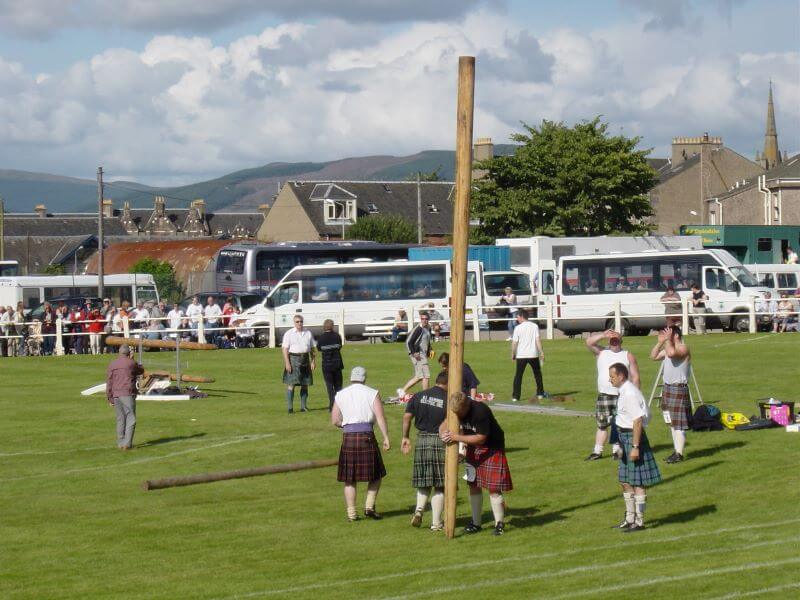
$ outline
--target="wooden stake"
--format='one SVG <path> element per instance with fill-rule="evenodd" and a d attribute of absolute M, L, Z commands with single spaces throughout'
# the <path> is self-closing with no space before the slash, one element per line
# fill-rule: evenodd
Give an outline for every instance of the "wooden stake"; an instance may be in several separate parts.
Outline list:
<path fill-rule="evenodd" d="M 458 79 L 456 159 L 456 191 L 453 224 L 452 289 L 451 305 L 450 350 L 448 373 L 448 399 L 453 393 L 462 391 L 462 373 L 464 358 L 465 311 L 470 193 L 471 189 L 475 57 L 463 56 L 459 58 Z M 455 531 L 458 473 L 458 444 L 448 444 L 446 451 L 445 480 L 445 532 L 447 538 L 452 539 Z M 447 427 L 450 431 L 458 431 L 460 425 L 458 417 L 451 409 L 448 402 Z"/>
<path fill-rule="evenodd" d="M 142 486 L 145 491 L 213 482 L 218 481 L 281 473 L 338 465 L 338 459 L 319 460 L 302 461 L 295 463 L 275 465 L 224 472 L 206 473 L 180 477 L 176 477 L 144 481 Z"/>

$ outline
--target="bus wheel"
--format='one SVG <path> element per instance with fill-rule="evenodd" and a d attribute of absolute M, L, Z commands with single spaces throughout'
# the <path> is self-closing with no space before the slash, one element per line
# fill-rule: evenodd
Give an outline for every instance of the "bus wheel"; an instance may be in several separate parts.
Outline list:
<path fill-rule="evenodd" d="M 631 335 L 632 331 L 629 322 L 625 319 L 621 319 L 620 323 L 621 331 L 618 332 L 624 337 L 630 335 Z M 606 323 L 605 329 L 615 329 L 615 319 L 609 319 Z"/>
<path fill-rule="evenodd" d="M 734 317 L 732 324 L 732 330 L 738 333 L 748 333 L 750 328 L 749 320 L 749 315 L 742 315 Z"/>
<path fill-rule="evenodd" d="M 257 348 L 263 348 L 268 347 L 269 343 L 269 332 L 266 330 L 257 330 L 254 337 L 254 346 Z"/>

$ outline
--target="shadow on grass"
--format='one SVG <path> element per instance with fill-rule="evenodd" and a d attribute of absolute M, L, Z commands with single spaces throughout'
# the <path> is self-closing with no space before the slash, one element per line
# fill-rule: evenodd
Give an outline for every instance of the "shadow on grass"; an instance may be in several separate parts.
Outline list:
<path fill-rule="evenodd" d="M 728 442 L 718 445 L 687 453 L 690 458 L 692 459 L 708 457 L 727 450 L 733 450 L 747 445 L 747 442 L 739 440 L 741 441 Z"/>
<path fill-rule="evenodd" d="M 703 516 L 712 514 L 718 511 L 715 504 L 709 504 L 671 514 L 646 524 L 655 527 L 664 525 L 689 522 Z"/>
<path fill-rule="evenodd" d="M 212 391 L 218 393 L 213 395 L 217 396 L 221 394 L 234 394 L 251 395 L 255 395 L 258 393 L 256 392 L 237 390 L 215 389 Z M 212 393 L 207 395 L 212 396 Z"/>
<path fill-rule="evenodd" d="M 165 437 L 147 441 L 140 444 L 135 445 L 140 448 L 166 444 L 174 442 L 183 441 L 191 439 L 204 437 L 207 434 L 203 433 L 191 434 L 193 435 Z"/>

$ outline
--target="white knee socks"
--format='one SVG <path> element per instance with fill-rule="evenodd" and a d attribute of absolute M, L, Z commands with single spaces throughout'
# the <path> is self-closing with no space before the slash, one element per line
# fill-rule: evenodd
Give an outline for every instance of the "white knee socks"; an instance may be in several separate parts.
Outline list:
<path fill-rule="evenodd" d="M 635 501 L 635 511 L 636 509 L 635 523 L 640 526 L 643 525 L 643 521 L 646 505 L 646 493 L 641 495 L 635 495 L 634 499 Z"/>
<path fill-rule="evenodd" d="M 366 498 L 365 507 L 366 510 L 374 510 L 376 504 L 377 490 L 368 490 L 366 494 Z"/>
<path fill-rule="evenodd" d="M 425 508 L 427 504 L 430 493 L 430 488 L 423 487 L 419 487 L 417 490 L 417 498 L 415 511 L 424 512 Z"/>
<path fill-rule="evenodd" d="M 500 522 L 504 522 L 504 514 L 505 506 L 503 497 L 502 493 L 490 493 L 489 496 L 492 510 L 495 521 L 495 525 Z"/>
<path fill-rule="evenodd" d="M 482 510 L 482 504 L 483 498 L 482 493 L 480 490 L 477 494 L 470 493 L 470 502 L 472 517 L 472 523 L 476 525 L 480 526 L 481 522 Z"/>
<path fill-rule="evenodd" d="M 671 429 L 672 437 L 675 450 L 678 454 L 683 455 L 686 441 L 686 434 L 684 430 Z"/>
<path fill-rule="evenodd" d="M 442 524 L 442 517 L 444 506 L 444 491 L 441 489 L 435 489 L 431 498 L 432 518 L 432 525 L 438 526 Z"/>
<path fill-rule="evenodd" d="M 636 513 L 636 509 L 633 492 L 623 492 L 623 497 L 625 505 L 626 512 L 625 513 L 625 521 L 628 523 L 633 523 L 635 519 Z"/>

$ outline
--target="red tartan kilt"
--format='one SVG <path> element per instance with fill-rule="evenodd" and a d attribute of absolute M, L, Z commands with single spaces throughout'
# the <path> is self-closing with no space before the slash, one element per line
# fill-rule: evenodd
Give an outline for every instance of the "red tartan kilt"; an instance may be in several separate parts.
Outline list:
<path fill-rule="evenodd" d="M 370 482 L 386 477 L 386 472 L 374 433 L 344 433 L 339 457 L 338 474 L 337 479 L 341 482 L 351 483 L 359 481 Z"/>
<path fill-rule="evenodd" d="M 468 446 L 466 459 L 468 463 L 476 468 L 476 478 L 474 484 L 481 488 L 488 489 L 490 493 L 495 493 L 513 490 L 513 486 L 510 471 L 504 451 L 500 449 L 489 448 L 484 446 Z"/>

